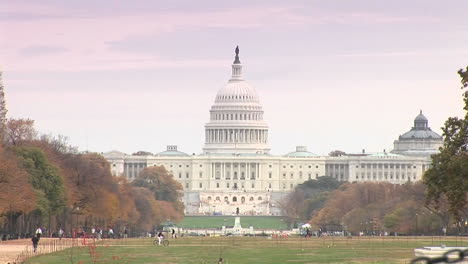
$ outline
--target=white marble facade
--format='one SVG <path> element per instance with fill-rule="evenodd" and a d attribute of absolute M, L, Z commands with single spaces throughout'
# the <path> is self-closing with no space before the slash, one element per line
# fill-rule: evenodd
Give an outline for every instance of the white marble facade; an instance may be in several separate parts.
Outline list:
<path fill-rule="evenodd" d="M 400 137 L 401 144 L 396 141 L 396 153 L 367 153 L 351 154 L 338 157 L 318 156 L 310 152 L 303 146 L 298 146 L 295 151 L 279 156 L 269 154 L 268 135 L 268 127 L 263 118 L 263 111 L 256 91 L 242 77 L 242 66 L 237 53 L 232 67 L 232 76 L 227 85 L 218 92 L 215 98 L 215 102 L 210 111 L 210 120 L 205 126 L 205 144 L 201 155 L 189 155 L 180 151 L 173 145 L 168 146 L 167 150 L 154 155 L 142 156 L 135 156 L 115 151 L 105 153 L 104 157 L 110 162 L 113 175 L 125 177 L 130 180 L 134 180 L 142 169 L 152 166 L 164 166 L 184 188 L 184 202 L 187 214 L 209 214 L 274 215 L 280 214 L 278 203 L 287 194 L 304 181 L 322 176 L 329 176 L 341 181 L 360 182 L 364 181 L 377 182 L 389 182 L 397 184 L 420 180 L 424 172 L 430 165 L 429 152 L 433 153 L 437 152 L 437 147 L 441 145 L 442 139 L 427 126 L 427 120 L 421 113 L 415 121 L 415 133 L 406 133 Z M 419 144 L 424 141 L 432 140 L 434 144 Z M 406 142 L 413 142 L 406 149 Z"/>

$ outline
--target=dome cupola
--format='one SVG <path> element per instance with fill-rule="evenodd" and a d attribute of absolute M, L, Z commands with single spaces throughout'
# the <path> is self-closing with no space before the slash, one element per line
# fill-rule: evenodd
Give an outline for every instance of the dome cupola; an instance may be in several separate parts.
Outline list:
<path fill-rule="evenodd" d="M 399 136 L 398 140 L 394 140 L 394 148 L 392 151 L 392 153 L 404 155 L 419 156 L 429 156 L 433 154 L 438 152 L 438 148 L 442 145 L 443 140 L 441 136 L 432 130 L 428 125 L 428 120 L 422 113 L 421 109 L 419 114 L 414 120 L 414 125 L 411 130 Z"/>

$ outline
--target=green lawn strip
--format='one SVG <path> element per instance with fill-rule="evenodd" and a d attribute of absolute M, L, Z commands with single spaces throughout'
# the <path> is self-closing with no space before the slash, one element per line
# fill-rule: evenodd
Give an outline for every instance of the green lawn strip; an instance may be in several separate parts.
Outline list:
<path fill-rule="evenodd" d="M 150 239 L 107 240 L 96 246 L 97 258 L 97 263 L 130 263 L 134 264 L 153 263 L 215 263 L 219 257 L 223 257 L 228 264 L 255 263 L 260 264 L 291 263 L 353 263 L 368 263 L 397 264 L 408 263 L 414 256 L 413 248 L 430 245 L 432 238 L 407 238 L 399 237 L 395 239 L 368 238 L 364 239 L 326 238 L 315 238 L 309 239 L 299 238 L 277 239 L 268 239 L 264 237 L 192 237 L 188 238 L 171 239 L 170 247 L 158 246 L 153 246 Z M 73 256 L 73 263 L 87 264 L 92 262 L 88 247 L 79 247 L 51 254 L 36 257 L 29 260 L 27 264 L 47 264 L 70 263 L 70 256 Z M 468 244 L 468 240 L 463 241 L 445 238 L 446 246 L 464 243 Z"/>
<path fill-rule="evenodd" d="M 224 225 L 229 226 L 234 226 L 235 216 L 186 216 L 177 226 L 184 228 L 201 229 L 220 228 Z M 283 222 L 282 218 L 273 216 L 241 216 L 240 219 L 241 226 L 246 227 L 253 226 L 255 230 L 270 229 L 286 229 L 287 225 Z"/>

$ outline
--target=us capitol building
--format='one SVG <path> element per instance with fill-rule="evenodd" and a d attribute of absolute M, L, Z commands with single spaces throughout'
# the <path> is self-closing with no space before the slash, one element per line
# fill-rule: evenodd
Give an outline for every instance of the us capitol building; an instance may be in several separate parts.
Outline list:
<path fill-rule="evenodd" d="M 110 162 L 113 175 L 126 177 L 130 181 L 136 178 L 144 168 L 152 166 L 164 166 L 184 188 L 185 213 L 189 215 L 200 214 L 280 215 L 279 201 L 299 184 L 307 180 L 323 176 L 330 176 L 340 181 L 359 182 L 388 182 L 396 184 L 402 184 L 408 181 L 418 181 L 431 164 L 430 155 L 438 152 L 438 148 L 442 145 L 442 137 L 428 128 L 428 121 L 421 111 L 414 121 L 414 127 L 394 141 L 394 150 L 390 152 L 347 154 L 339 156 L 319 156 L 309 152 L 305 146 L 297 146 L 296 150 L 282 156 L 269 155 L 268 126 L 263 117 L 263 109 L 255 89 L 242 78 L 242 65 L 239 59 L 239 49 L 236 47 L 236 55 L 232 67 L 232 77 L 224 87 L 218 91 L 210 111 L 210 120 L 205 126 L 205 142 L 202 155 L 189 155 L 181 151 L 174 145 L 167 146 L 167 150 L 154 155 L 129 155 L 116 151 L 104 153 L 104 157 Z"/>

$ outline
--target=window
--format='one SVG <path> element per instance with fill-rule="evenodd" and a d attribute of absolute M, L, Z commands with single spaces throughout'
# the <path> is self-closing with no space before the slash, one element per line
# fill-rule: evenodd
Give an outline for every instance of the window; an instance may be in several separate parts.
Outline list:
<path fill-rule="evenodd" d="M 269 168 L 272 168 L 272 165 L 269 165 Z"/>
<path fill-rule="evenodd" d="M 220 185 L 218 184 L 220 183 L 216 183 L 216 188 L 219 188 Z"/>
<path fill-rule="evenodd" d="M 262 199 L 262 197 L 258 197 L 257 201 L 258 200 L 261 201 Z"/>
<path fill-rule="evenodd" d="M 269 172 L 269 177 L 271 180 L 272 176 L 272 172 Z"/>
<path fill-rule="evenodd" d="M 182 173 L 180 173 L 178 174 L 179 178 L 182 178 Z"/>
<path fill-rule="evenodd" d="M 299 178 L 302 179 L 303 173 L 301 170 L 299 173 Z"/>
<path fill-rule="evenodd" d="M 224 199 L 225 202 L 229 202 L 229 200 L 227 196 L 225 196 Z"/>
<path fill-rule="evenodd" d="M 199 167 L 202 167 L 204 165 L 200 164 Z"/>
<path fill-rule="evenodd" d="M 251 197 L 250 196 L 249 201 L 254 201 L 254 199 L 255 198 Z"/>
<path fill-rule="evenodd" d="M 311 180 L 311 173 L 308 174 L 308 179 Z"/>
<path fill-rule="evenodd" d="M 230 184 L 229 181 L 226 185 L 227 188 L 230 188 Z"/>
<path fill-rule="evenodd" d="M 220 197 L 216 197 L 216 201 L 220 201 Z"/>
<path fill-rule="evenodd" d="M 255 189 L 255 184 L 253 182 L 251 185 L 252 190 L 254 187 Z"/>
<path fill-rule="evenodd" d="M 283 173 L 283 179 L 287 178 L 286 177 L 286 173 Z"/>
<path fill-rule="evenodd" d="M 202 188 L 203 187 L 202 183 L 199 183 L 199 188 Z"/>
<path fill-rule="evenodd" d="M 208 198 L 208 201 L 210 201 L 212 200 L 211 196 L 208 196 L 207 200 Z"/>
<path fill-rule="evenodd" d="M 272 186 L 271 188 L 271 183 L 269 183 L 269 187 L 271 190 Z"/>
<path fill-rule="evenodd" d="M 318 165 L 316 165 L 316 168 L 318 168 Z"/>
<path fill-rule="evenodd" d="M 203 172 L 200 171 L 199 173 L 199 177 L 202 178 L 203 176 Z"/>
<path fill-rule="evenodd" d="M 187 188 L 189 188 L 189 183 L 186 183 L 185 186 Z"/>
<path fill-rule="evenodd" d="M 241 197 L 241 203 L 245 203 L 245 197 Z"/>
<path fill-rule="evenodd" d="M 293 189 L 293 184 L 291 182 L 290 186 L 290 189 Z"/>
<path fill-rule="evenodd" d="M 290 178 L 293 179 L 294 174 L 292 173 L 290 173 Z"/>
<path fill-rule="evenodd" d="M 309 165 L 308 168 L 311 168 L 311 165 Z"/>
<path fill-rule="evenodd" d="M 179 168 L 183 167 L 181 166 L 183 165 L 179 165 Z"/>

